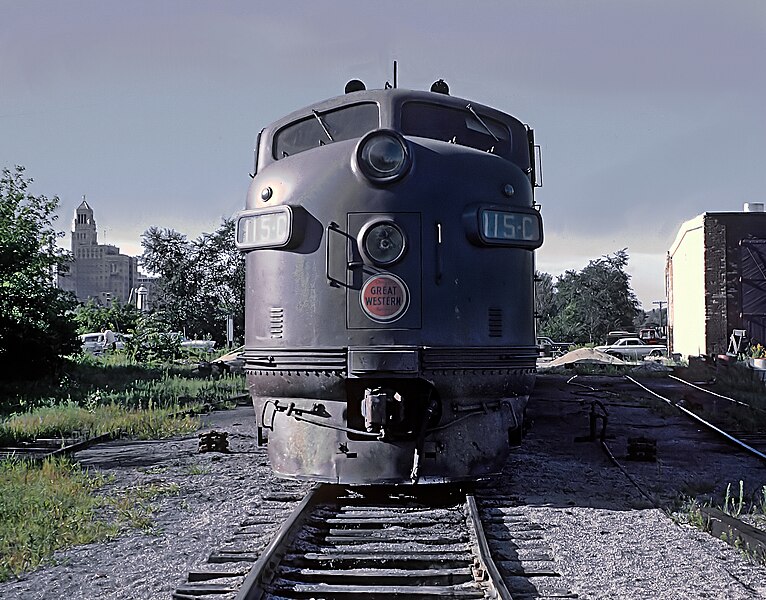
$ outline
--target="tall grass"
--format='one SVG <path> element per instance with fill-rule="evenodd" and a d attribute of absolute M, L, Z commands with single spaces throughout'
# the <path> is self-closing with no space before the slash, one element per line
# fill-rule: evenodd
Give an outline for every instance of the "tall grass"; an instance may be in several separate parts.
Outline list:
<path fill-rule="evenodd" d="M 183 413 L 178 405 L 157 408 L 151 407 L 145 410 L 137 409 L 129 409 L 115 403 L 95 406 L 89 409 L 71 403 L 39 408 L 27 413 L 15 415 L 0 423 L 0 445 L 10 446 L 40 438 L 64 438 L 87 439 L 104 434 L 142 439 L 159 439 L 191 433 L 199 427 L 199 419 L 188 413 Z"/>
<path fill-rule="evenodd" d="M 125 400 L 135 407 L 147 406 L 150 398 L 157 404 L 167 404 L 176 400 L 203 399 L 207 402 L 214 403 L 246 391 L 243 376 L 212 378 L 197 371 L 194 365 L 140 365 L 130 362 L 120 353 L 101 357 L 83 355 L 68 361 L 62 371 L 53 375 L 42 373 L 38 380 L 14 382 L 0 381 L 0 416 L 26 411 L 43 406 L 49 406 L 70 401 L 83 406 L 95 402 L 106 403 L 113 399 L 119 401 Z"/>
<path fill-rule="evenodd" d="M 0 582 L 42 565 L 56 551 L 74 545 L 90 543 L 114 537 L 127 528 L 138 528 L 150 533 L 154 530 L 152 515 L 154 508 L 151 501 L 160 496 L 179 494 L 179 484 L 156 482 L 131 487 L 108 496 L 99 494 L 97 490 L 109 481 L 107 477 L 84 470 L 77 464 L 65 458 L 52 458 L 40 463 L 15 460 L 0 461 Z"/>
<path fill-rule="evenodd" d="M 55 402 L 12 415 L 0 422 L 0 445 L 11 445 L 40 438 L 88 438 L 107 433 L 143 439 L 159 439 L 192 432 L 199 426 L 199 420 L 188 414 L 202 411 L 206 407 L 220 407 L 245 390 L 242 377 L 228 376 L 218 379 L 192 379 L 167 374 L 159 380 L 136 380 L 122 389 L 115 389 L 108 385 L 93 389 L 79 402 L 69 399 L 62 402 Z"/>
<path fill-rule="evenodd" d="M 29 397 L 18 406 L 16 411 L 0 421 L 0 445 L 14 445 L 22 441 L 31 441 L 37 438 L 87 438 L 107 433 L 145 439 L 164 438 L 193 431 L 199 426 L 199 420 L 187 415 L 212 407 L 223 407 L 230 403 L 232 398 L 246 392 L 243 376 L 230 375 L 214 378 L 196 376 L 191 370 L 181 371 L 174 369 L 140 369 L 134 366 L 107 366 L 95 371 L 87 364 L 72 371 L 65 382 L 69 393 L 57 394 L 57 388 L 42 396 Z"/>
<path fill-rule="evenodd" d="M 48 459 L 38 466 L 25 461 L 9 460 L 0 462 L 0 581 L 37 567 L 56 550 L 75 544 L 84 544 L 117 534 L 117 525 L 110 525 L 93 518 L 95 511 L 103 505 L 103 500 L 92 493 L 104 483 L 104 477 L 83 471 L 80 466 L 65 459 Z"/>

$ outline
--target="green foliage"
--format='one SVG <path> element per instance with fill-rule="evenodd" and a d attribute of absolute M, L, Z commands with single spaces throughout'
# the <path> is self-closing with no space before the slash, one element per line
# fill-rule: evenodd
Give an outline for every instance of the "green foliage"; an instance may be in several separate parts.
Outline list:
<path fill-rule="evenodd" d="M 581 271 L 567 271 L 556 279 L 555 286 L 549 274 L 538 273 L 536 290 L 537 302 L 536 310 L 540 316 L 538 329 L 541 334 L 547 335 L 556 340 L 572 341 L 578 345 L 603 341 L 610 330 L 631 328 L 638 313 L 638 302 L 630 285 L 630 277 L 625 270 L 628 262 L 628 252 L 624 249 L 592 261 Z"/>
<path fill-rule="evenodd" d="M 0 397 L 9 399 L 2 409 L 10 405 L 25 410 L 0 421 L 0 442 L 16 443 L 41 437 L 88 437 L 105 433 L 147 439 L 189 434 L 198 428 L 200 420 L 188 411 L 225 404 L 245 390 L 244 377 L 232 375 L 216 379 L 196 377 L 190 369 L 174 366 L 161 368 L 115 363 L 118 357 L 95 358 L 82 356 L 65 362 L 65 370 L 53 378 L 42 377 L 36 381 L 0 381 Z M 154 531 L 152 501 L 161 496 L 177 494 L 180 488 L 176 483 L 154 482 L 114 492 L 106 498 L 95 493 L 106 481 L 103 477 L 92 475 L 65 459 L 52 459 L 40 464 L 17 460 L 0 461 L 0 581 L 34 569 L 47 560 L 58 549 L 115 536 L 126 527 L 137 527 L 149 532 Z"/>
<path fill-rule="evenodd" d="M 535 272 L 535 312 L 538 316 L 540 324 L 547 324 L 554 318 L 556 311 L 556 290 L 552 275 L 542 272 Z M 543 334 L 542 329 L 539 333 Z M 570 340 L 567 336 L 566 341 Z"/>
<path fill-rule="evenodd" d="M 0 377 L 19 378 L 38 374 L 42 370 L 58 367 L 62 356 L 77 352 L 80 346 L 75 333 L 75 324 L 69 315 L 77 304 L 74 296 L 55 287 L 52 280 L 54 271 L 65 268 L 68 254 L 56 246 L 56 239 L 62 235 L 54 230 L 51 223 L 57 218 L 54 213 L 59 201 L 57 197 L 33 196 L 27 190 L 32 180 L 23 178 L 24 168 L 17 166 L 14 171 L 4 168 L 0 180 Z"/>
<path fill-rule="evenodd" d="M 82 334 L 101 331 L 106 328 L 123 333 L 136 329 L 141 313 L 136 307 L 130 304 L 122 304 L 116 299 L 109 307 L 103 306 L 91 299 L 85 304 L 80 306 L 75 310 L 74 319 L 77 325 L 77 333 Z"/>
<path fill-rule="evenodd" d="M 135 362 L 146 364 L 155 364 L 172 361 L 181 354 L 180 337 L 176 335 L 168 335 L 174 327 L 166 321 L 167 313 L 160 312 L 140 315 L 136 322 L 134 329 L 128 331 L 133 336 L 125 342 L 125 354 Z"/>
<path fill-rule="evenodd" d="M 120 403 L 129 408 L 147 408 L 152 400 L 155 406 L 166 406 L 176 403 L 185 403 L 191 400 L 218 405 L 231 398 L 246 393 L 245 378 L 239 375 L 235 375 L 213 378 L 199 372 L 191 365 L 140 365 L 130 362 L 124 354 L 118 353 L 98 357 L 81 355 L 66 362 L 61 372 L 54 376 L 48 373 L 34 381 L 0 381 L 0 395 L 5 401 L 0 407 L 0 416 L 31 411 L 36 408 L 71 403 L 88 408 L 100 403 Z"/>
<path fill-rule="evenodd" d="M 206 233 L 194 240 L 188 240 L 186 236 L 174 230 L 152 227 L 142 235 L 142 245 L 144 249 L 141 261 L 144 268 L 161 277 L 156 289 L 158 297 L 155 303 L 157 315 L 171 327 L 166 331 L 182 331 L 189 337 L 214 339 L 221 347 L 226 340 L 226 321 L 229 314 L 234 315 L 235 337 L 242 338 L 244 326 L 244 284 L 245 268 L 244 257 L 236 248 L 234 242 L 234 220 L 224 219 L 220 227 L 214 233 Z"/>
<path fill-rule="evenodd" d="M 663 307 L 662 309 L 655 308 L 648 311 L 639 310 L 636 318 L 634 322 L 635 328 L 637 331 L 644 328 L 649 328 L 662 329 L 667 326 L 668 319 L 667 316 L 667 308 Z"/>
<path fill-rule="evenodd" d="M 748 493 L 745 488 L 744 481 L 740 479 L 738 491 L 733 493 L 731 483 L 727 484 L 722 503 L 717 502 L 712 494 L 709 498 L 699 498 L 693 493 L 687 493 L 678 499 L 678 503 L 671 515 L 674 520 L 679 523 L 692 525 L 702 530 L 706 530 L 708 526 L 707 519 L 701 512 L 701 507 L 715 507 L 732 517 L 742 519 L 750 524 L 762 529 L 766 521 L 766 485 L 760 485 Z"/>
<path fill-rule="evenodd" d="M 142 530 L 147 533 L 155 532 L 152 517 L 154 510 L 151 501 L 163 496 L 179 495 L 181 487 L 176 483 L 166 483 L 162 482 L 141 486 L 134 486 L 121 491 L 117 494 L 106 499 L 107 505 L 115 511 L 118 522 Z"/>

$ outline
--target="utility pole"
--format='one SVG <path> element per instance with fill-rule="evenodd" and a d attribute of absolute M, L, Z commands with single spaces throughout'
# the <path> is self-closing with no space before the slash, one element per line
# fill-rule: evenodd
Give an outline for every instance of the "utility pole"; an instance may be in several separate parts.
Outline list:
<path fill-rule="evenodd" d="M 660 320 L 660 328 L 663 332 L 664 334 L 664 326 L 662 312 L 663 305 L 667 304 L 667 301 L 653 301 L 653 304 L 655 304 L 659 306 L 659 310 L 660 312 L 659 316 Z"/>

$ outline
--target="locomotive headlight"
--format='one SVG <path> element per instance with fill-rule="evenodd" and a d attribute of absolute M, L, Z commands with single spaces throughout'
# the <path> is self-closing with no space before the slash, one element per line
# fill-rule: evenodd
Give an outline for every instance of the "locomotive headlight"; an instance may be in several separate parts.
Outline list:
<path fill-rule="evenodd" d="M 367 228 L 362 234 L 361 246 L 368 257 L 375 263 L 379 265 L 391 265 L 400 259 L 404 254 L 406 247 L 406 242 L 405 237 L 401 229 L 395 223 L 388 221 L 376 223 Z"/>
<path fill-rule="evenodd" d="M 369 179 L 374 182 L 386 183 L 394 181 L 404 175 L 409 168 L 411 161 L 411 156 L 408 145 L 404 138 L 396 132 L 389 130 L 378 130 L 369 133 L 362 138 L 357 146 L 356 153 L 356 162 L 361 172 Z"/>

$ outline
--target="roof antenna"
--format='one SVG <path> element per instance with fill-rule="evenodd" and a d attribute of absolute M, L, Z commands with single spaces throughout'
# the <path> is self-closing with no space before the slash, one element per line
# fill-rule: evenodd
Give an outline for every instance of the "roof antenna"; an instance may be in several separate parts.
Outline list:
<path fill-rule="evenodd" d="M 395 59 L 393 62 L 393 85 L 394 89 L 396 89 L 398 84 L 397 81 L 398 74 L 397 73 L 398 69 L 397 68 L 397 62 Z"/>

